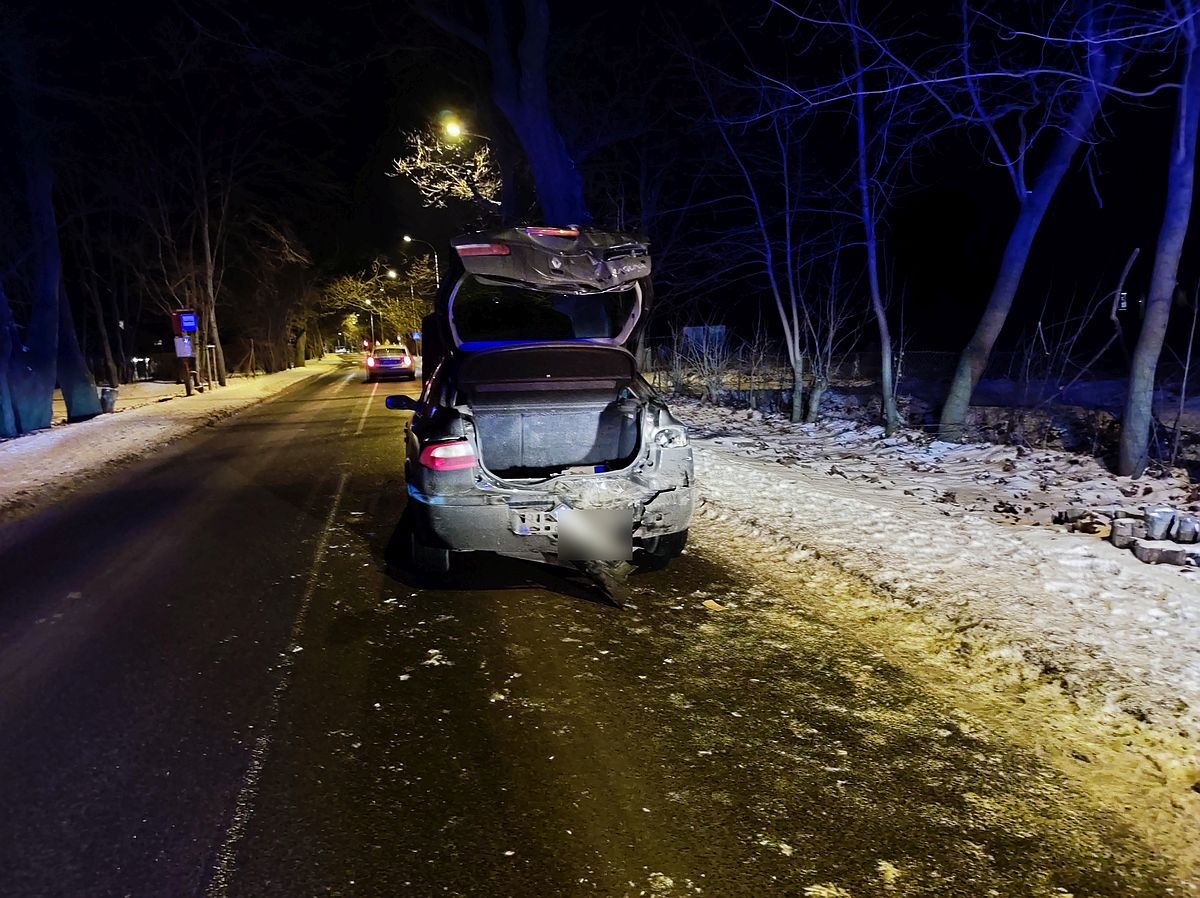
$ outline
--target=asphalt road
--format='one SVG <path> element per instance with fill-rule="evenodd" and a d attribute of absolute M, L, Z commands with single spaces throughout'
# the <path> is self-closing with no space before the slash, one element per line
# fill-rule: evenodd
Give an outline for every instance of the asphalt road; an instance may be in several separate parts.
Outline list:
<path fill-rule="evenodd" d="M 1167 894 L 1165 868 L 1116 821 L 1087 807 L 1065 782 L 1032 758 L 977 732 L 852 637 L 804 613 L 804 595 L 775 595 L 708 523 L 671 570 L 633 577 L 628 607 L 614 609 L 588 584 L 544 568 L 487 556 L 465 556 L 443 589 L 422 589 L 384 562 L 403 505 L 401 415 L 384 409 L 385 395 L 414 388 L 367 384 L 350 368 L 312 380 L 78 493 L 70 502 L 0 529 L 0 896 L 307 896 L 793 895 L 820 898 L 875 896 L 1118 896 Z"/>

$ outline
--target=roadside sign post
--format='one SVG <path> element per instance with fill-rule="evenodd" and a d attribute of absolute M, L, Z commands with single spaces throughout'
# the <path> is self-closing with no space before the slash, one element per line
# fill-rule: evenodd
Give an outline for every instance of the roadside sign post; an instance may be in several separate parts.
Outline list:
<path fill-rule="evenodd" d="M 193 388 L 190 361 L 194 354 L 192 343 L 192 336 L 197 330 L 197 315 L 195 311 L 190 309 L 179 309 L 172 312 L 172 324 L 175 337 L 174 341 L 176 355 L 181 361 L 183 369 L 183 377 L 186 395 L 191 396 Z"/>

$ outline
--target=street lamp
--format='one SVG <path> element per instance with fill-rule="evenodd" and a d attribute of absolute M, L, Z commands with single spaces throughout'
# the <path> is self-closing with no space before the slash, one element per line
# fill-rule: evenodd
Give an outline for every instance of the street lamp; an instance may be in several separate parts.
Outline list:
<path fill-rule="evenodd" d="M 463 129 L 461 123 L 455 120 L 451 119 L 444 124 L 445 135 L 451 139 L 459 139 L 463 134 Z"/>
<path fill-rule="evenodd" d="M 398 272 L 394 269 L 388 269 L 386 273 L 387 277 L 391 279 L 395 279 L 398 278 Z"/>
<path fill-rule="evenodd" d="M 436 247 L 427 241 L 413 238 L 407 234 L 402 237 L 403 243 L 420 243 L 429 247 L 433 256 L 435 271 L 435 287 L 440 290 L 440 269 Z"/>
<path fill-rule="evenodd" d="M 370 318 L 371 340 L 372 351 L 375 346 L 374 321 L 373 310 L 370 308 L 372 304 L 371 299 L 366 299 L 365 304 L 368 308 Z"/>

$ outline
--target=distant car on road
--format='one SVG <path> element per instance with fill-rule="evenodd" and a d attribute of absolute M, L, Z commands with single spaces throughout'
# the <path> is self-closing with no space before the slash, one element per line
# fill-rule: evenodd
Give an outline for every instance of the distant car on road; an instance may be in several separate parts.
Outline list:
<path fill-rule="evenodd" d="M 385 378 L 399 378 L 411 380 L 415 378 L 415 361 L 406 347 L 402 345 L 378 346 L 366 357 L 365 362 L 368 383 Z"/>
<path fill-rule="evenodd" d="M 527 227 L 473 234 L 452 241 L 462 264 L 458 277 L 447 279 L 425 327 L 425 388 L 419 401 L 407 396 L 388 396 L 387 407 L 415 411 L 407 430 L 408 515 L 413 566 L 430 574 L 448 571 L 451 552 L 484 551 L 589 569 L 592 563 L 661 567 L 684 550 L 695 501 L 693 462 L 687 432 L 638 369 L 631 347 L 652 295 L 647 244 L 634 236 L 582 229 Z"/>

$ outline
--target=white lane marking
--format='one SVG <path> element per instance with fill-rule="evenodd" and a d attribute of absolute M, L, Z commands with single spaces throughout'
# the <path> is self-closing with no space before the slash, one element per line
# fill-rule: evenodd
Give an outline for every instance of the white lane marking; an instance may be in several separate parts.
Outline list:
<path fill-rule="evenodd" d="M 379 386 L 379 382 L 375 381 L 372 386 L 372 389 L 364 408 L 355 433 L 356 436 L 361 434 L 364 428 L 368 413 L 371 409 L 375 394 Z"/>
<path fill-rule="evenodd" d="M 350 472 L 343 472 L 321 531 L 289 638 L 288 649 L 284 652 L 280 665 L 282 672 L 269 701 L 265 720 L 261 725 L 235 804 L 233 817 L 217 854 L 211 878 L 205 891 L 206 898 L 224 898 L 227 894 L 236 865 L 238 843 L 244 835 L 253 812 L 259 782 L 270 748 L 272 735 L 277 725 L 282 699 L 290 685 L 295 665 L 295 653 L 291 650 L 299 645 L 310 603 L 318 584 L 318 575 L 328 547 L 330 535 Z"/>

